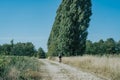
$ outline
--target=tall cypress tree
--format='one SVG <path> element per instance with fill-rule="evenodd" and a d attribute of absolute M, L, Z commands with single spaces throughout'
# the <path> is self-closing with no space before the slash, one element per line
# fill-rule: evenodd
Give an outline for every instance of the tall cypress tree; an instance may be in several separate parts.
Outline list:
<path fill-rule="evenodd" d="M 83 55 L 81 54 L 83 54 L 85 50 L 85 46 L 87 35 L 88 34 L 87 29 L 89 25 L 90 17 L 92 13 L 91 12 L 91 0 L 62 0 L 62 2 L 60 6 L 57 11 L 57 15 L 55 19 L 55 21 L 52 28 L 48 42 L 48 54 L 53 55 L 53 56 L 59 54 L 57 53 L 62 53 L 67 56 Z"/>

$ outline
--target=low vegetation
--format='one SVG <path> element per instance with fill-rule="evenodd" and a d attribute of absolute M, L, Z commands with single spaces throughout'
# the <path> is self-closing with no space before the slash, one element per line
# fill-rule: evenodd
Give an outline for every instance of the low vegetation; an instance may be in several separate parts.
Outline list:
<path fill-rule="evenodd" d="M 64 57 L 63 59 L 63 63 L 68 64 L 83 70 L 84 71 L 92 72 L 94 75 L 94 73 L 98 75 L 99 76 L 103 77 L 104 78 L 108 78 L 112 80 L 119 80 L 120 78 L 120 59 L 119 57 L 111 56 L 101 56 L 103 57 L 97 56 L 84 56 L 80 57 Z"/>
<path fill-rule="evenodd" d="M 41 66 L 44 64 L 42 63 L 37 59 L 32 57 L 31 58 L 29 57 L 24 57 L 20 56 L 22 57 L 17 56 L 13 57 L 15 56 L 0 56 L 0 80 L 40 80 L 42 77 L 41 70 Z"/>

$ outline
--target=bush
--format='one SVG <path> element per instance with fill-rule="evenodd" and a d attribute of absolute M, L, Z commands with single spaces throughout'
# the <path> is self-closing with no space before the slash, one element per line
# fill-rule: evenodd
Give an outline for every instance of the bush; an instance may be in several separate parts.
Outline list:
<path fill-rule="evenodd" d="M 41 65 L 40 62 L 35 58 L 24 57 L 20 56 L 22 57 L 15 56 L 17 57 L 11 56 L 0 56 L 0 78 L 4 80 L 31 80 L 31 79 L 35 80 L 39 80 L 41 78 L 40 71 L 40 67 Z"/>

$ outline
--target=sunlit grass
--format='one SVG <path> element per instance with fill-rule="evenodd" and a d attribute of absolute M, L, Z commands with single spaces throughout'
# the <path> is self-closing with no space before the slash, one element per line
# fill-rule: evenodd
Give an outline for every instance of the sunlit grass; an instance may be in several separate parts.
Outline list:
<path fill-rule="evenodd" d="M 120 80 L 120 57 L 108 56 L 101 56 L 103 57 L 97 56 L 93 56 L 85 55 L 87 56 L 75 57 L 64 57 L 62 62 L 66 64 L 68 64 L 76 67 L 83 70 L 84 71 L 86 71 L 97 74 L 97 75 L 102 77 L 111 79 L 112 80 Z"/>

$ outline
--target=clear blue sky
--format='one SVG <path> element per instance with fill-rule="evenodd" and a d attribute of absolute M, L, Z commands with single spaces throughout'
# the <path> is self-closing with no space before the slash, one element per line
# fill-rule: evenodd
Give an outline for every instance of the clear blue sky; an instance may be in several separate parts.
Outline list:
<path fill-rule="evenodd" d="M 47 42 L 49 35 L 50 32 L 56 15 L 56 11 L 58 7 L 61 2 L 61 0 L 0 0 L 0 44 L 9 43 L 11 39 L 14 39 L 15 43 L 18 42 L 31 42 L 37 47 L 35 48 L 41 47 L 45 50 L 47 50 Z M 88 39 L 92 40 L 93 41 L 97 41 L 101 39 L 107 40 L 106 39 L 111 37 L 115 39 L 116 41 L 120 40 L 120 0 L 92 0 L 93 8 L 92 7 L 93 13 L 93 14 L 91 18 L 90 26 L 88 30 L 89 32 Z"/>

